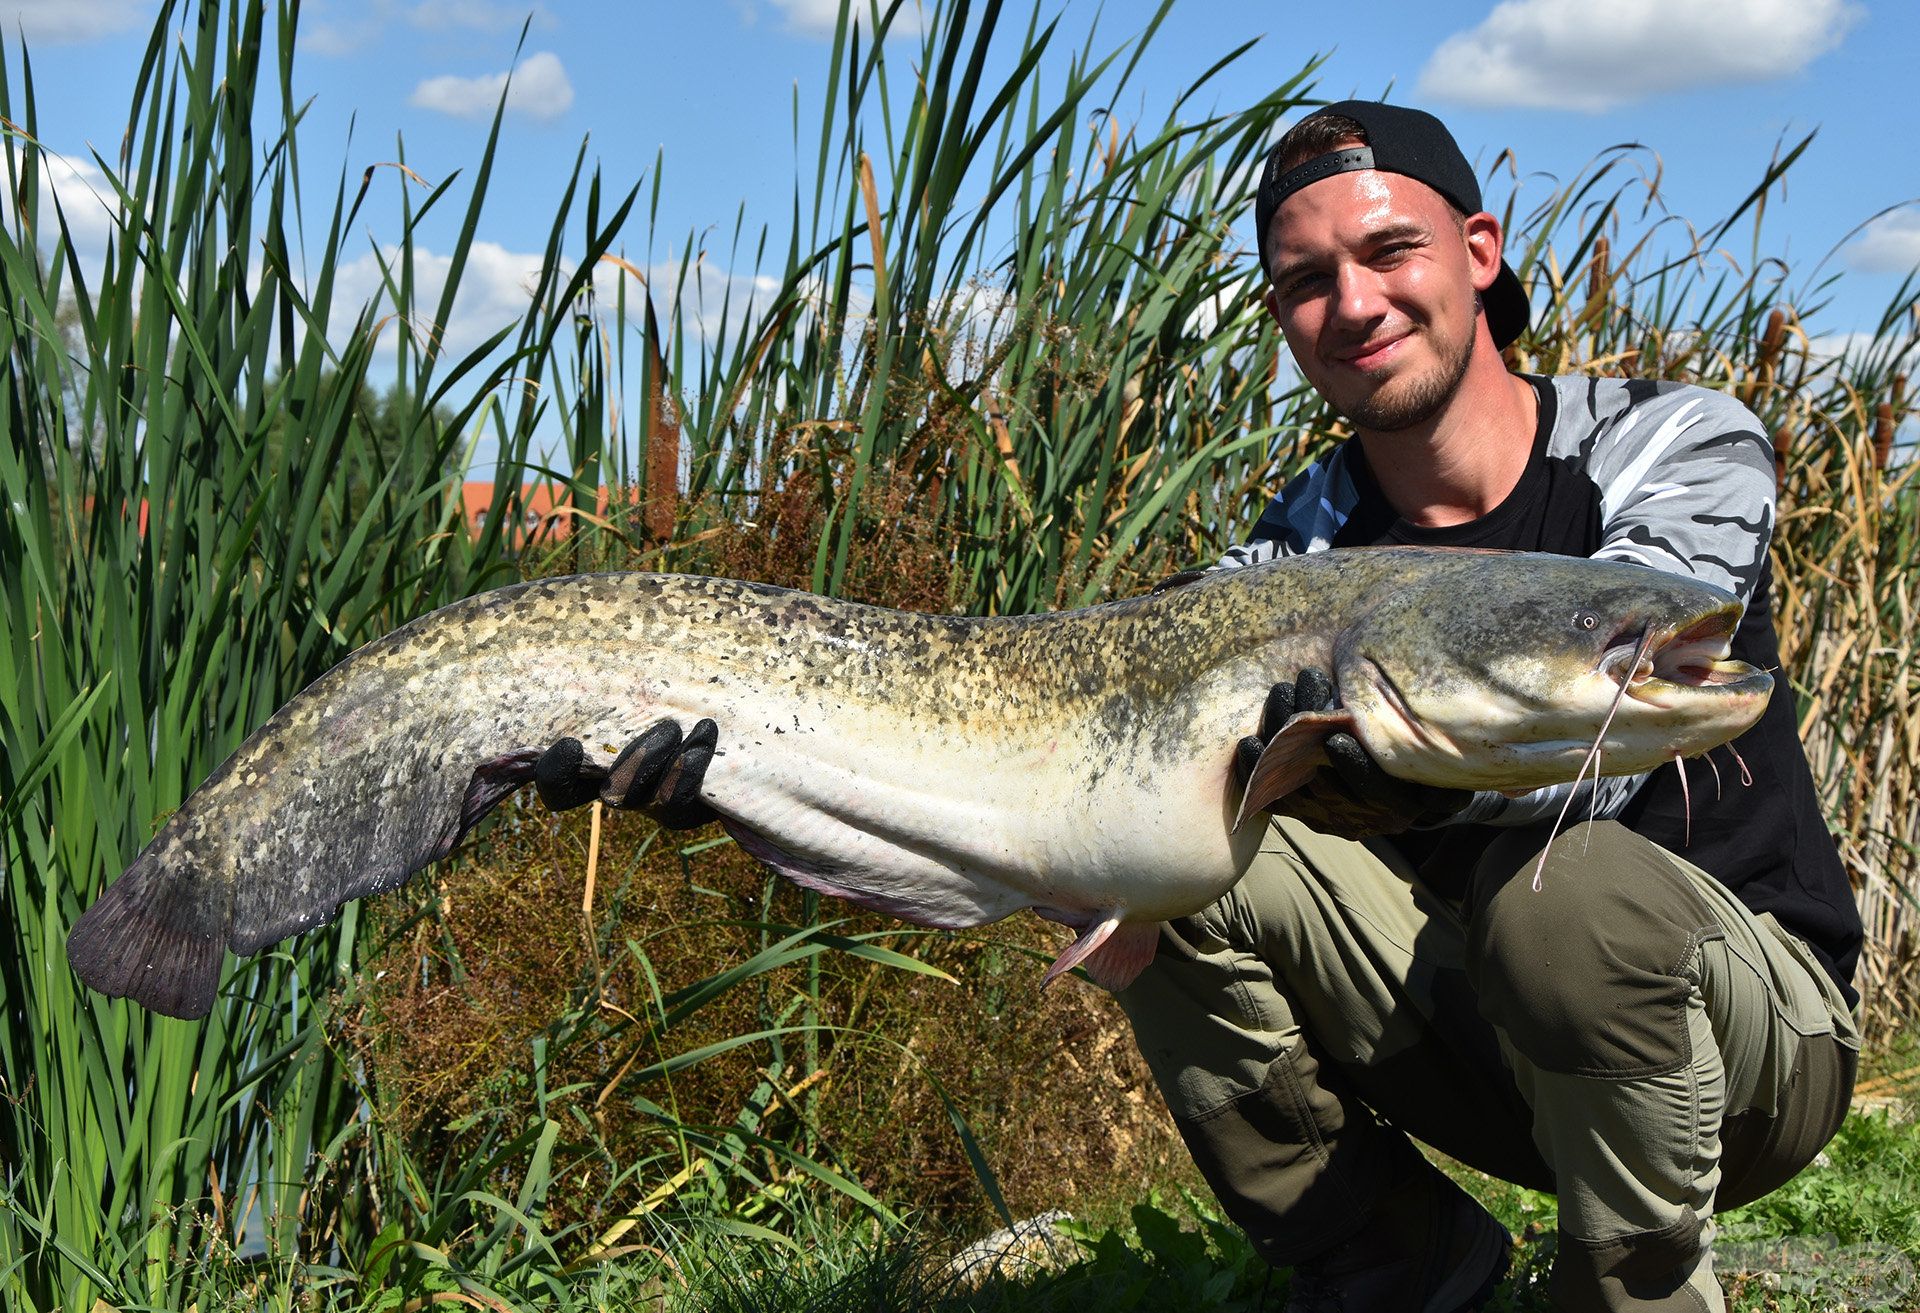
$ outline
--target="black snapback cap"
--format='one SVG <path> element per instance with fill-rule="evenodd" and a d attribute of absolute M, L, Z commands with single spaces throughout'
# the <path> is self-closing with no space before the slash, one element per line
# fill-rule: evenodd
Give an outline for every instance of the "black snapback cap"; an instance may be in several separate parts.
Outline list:
<path fill-rule="evenodd" d="M 1319 155 L 1283 172 L 1280 147 L 1276 145 L 1267 157 L 1256 199 L 1257 240 L 1263 273 L 1268 269 L 1268 230 L 1279 205 L 1293 193 L 1332 175 L 1370 168 L 1414 178 L 1437 191 L 1462 213 L 1470 215 L 1483 209 L 1478 181 L 1450 132 L 1436 117 L 1419 110 L 1377 102 L 1350 100 L 1324 106 L 1302 122 L 1324 115 L 1339 115 L 1361 124 L 1368 144 Z M 1495 347 L 1505 348 L 1529 326 L 1531 314 L 1528 298 L 1511 266 L 1503 260 L 1501 272 L 1481 298 Z"/>

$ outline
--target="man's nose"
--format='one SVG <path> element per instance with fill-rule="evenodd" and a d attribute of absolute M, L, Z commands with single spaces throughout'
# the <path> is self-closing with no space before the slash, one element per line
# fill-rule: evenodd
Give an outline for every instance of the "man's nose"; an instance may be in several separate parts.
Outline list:
<path fill-rule="evenodd" d="M 1335 275 L 1335 293 L 1333 309 L 1337 318 L 1344 323 L 1357 324 L 1377 320 L 1385 313 L 1386 301 L 1381 280 L 1375 271 L 1356 261 L 1341 264 Z"/>

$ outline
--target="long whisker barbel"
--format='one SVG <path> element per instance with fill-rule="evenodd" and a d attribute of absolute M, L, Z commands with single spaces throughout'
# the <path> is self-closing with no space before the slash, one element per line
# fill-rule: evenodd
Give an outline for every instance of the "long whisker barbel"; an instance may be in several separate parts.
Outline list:
<path fill-rule="evenodd" d="M 1589 766 L 1594 766 L 1596 787 L 1599 779 L 1598 765 L 1605 736 L 1624 698 L 1633 675 L 1637 673 L 1651 646 L 1653 630 L 1650 624 L 1643 632 L 1634 649 L 1632 659 L 1621 679 L 1620 684 L 1593 744 L 1571 784 L 1570 790 L 1551 828 L 1547 842 L 1543 847 L 1532 880 L 1532 888 L 1537 893 L 1542 887 L 1542 875 L 1547 855 Z"/>

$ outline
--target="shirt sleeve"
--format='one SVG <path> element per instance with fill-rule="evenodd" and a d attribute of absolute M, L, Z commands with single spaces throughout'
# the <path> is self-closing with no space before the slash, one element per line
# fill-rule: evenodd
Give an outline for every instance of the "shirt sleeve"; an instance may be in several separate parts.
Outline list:
<path fill-rule="evenodd" d="M 1758 418 L 1732 398 L 1703 388 L 1689 386 L 1669 389 L 1630 409 L 1594 441 L 1588 468 L 1601 494 L 1603 544 L 1594 554 L 1598 558 L 1626 561 L 1695 578 L 1735 593 L 1744 604 L 1750 603 L 1769 549 L 1775 516 L 1775 476 L 1772 446 Z"/>
<path fill-rule="evenodd" d="M 1339 449 L 1309 466 L 1274 496 L 1255 525 L 1248 542 L 1229 548 L 1217 565 L 1230 568 L 1255 564 L 1279 557 L 1324 550 L 1332 545 L 1333 538 L 1351 514 L 1357 495 Z"/>

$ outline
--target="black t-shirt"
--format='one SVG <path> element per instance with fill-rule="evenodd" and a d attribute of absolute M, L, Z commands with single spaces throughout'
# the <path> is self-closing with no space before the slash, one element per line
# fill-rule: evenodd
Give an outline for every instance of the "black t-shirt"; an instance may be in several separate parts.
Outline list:
<path fill-rule="evenodd" d="M 1290 484 L 1263 516 L 1251 543 L 1228 554 L 1227 565 L 1323 548 L 1390 544 L 1511 549 L 1631 560 L 1700 577 L 1740 593 L 1748 607 L 1731 645 L 1735 658 L 1778 672 L 1780 655 L 1771 612 L 1772 447 L 1749 412 L 1721 394 L 1677 384 L 1562 377 L 1530 380 L 1539 397 L 1539 420 L 1533 454 L 1516 487 L 1498 507 L 1470 523 L 1429 529 L 1401 520 L 1381 492 L 1359 443 L 1348 443 Z M 1862 941 L 1860 913 L 1823 816 L 1795 723 L 1792 697 L 1782 678 L 1760 721 L 1732 744 L 1689 769 L 1690 808 L 1677 766 L 1587 789 L 1568 814 L 1608 814 L 1718 878 L 1752 911 L 1769 914 L 1807 942 L 1848 996 Z M 1399 836 L 1397 842 L 1425 879 L 1449 892 L 1498 831 L 1479 817 L 1513 824 L 1556 814 L 1571 790 L 1562 785 L 1511 805 L 1491 794 L 1480 797 L 1459 823 Z"/>

